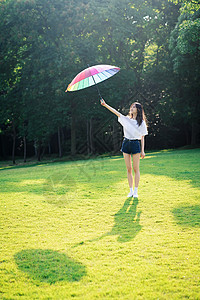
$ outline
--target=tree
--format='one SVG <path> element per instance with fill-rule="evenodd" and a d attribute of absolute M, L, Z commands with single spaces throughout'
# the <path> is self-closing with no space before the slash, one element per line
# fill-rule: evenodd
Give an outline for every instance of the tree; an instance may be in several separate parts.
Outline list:
<path fill-rule="evenodd" d="M 200 131 L 199 125 L 200 105 L 199 101 L 200 91 L 199 87 L 200 75 L 199 71 L 200 65 L 200 52 L 199 48 L 200 24 L 200 9 L 192 13 L 190 11 L 186 12 L 186 8 L 184 5 L 184 13 L 181 13 L 177 24 L 175 28 L 171 33 L 170 46 L 172 53 L 174 71 L 177 76 L 177 80 L 179 83 L 179 88 L 177 89 L 175 106 L 180 108 L 181 105 L 183 107 L 180 111 L 182 115 L 182 123 L 186 125 L 188 129 L 186 131 L 188 136 L 188 131 L 191 132 L 191 144 L 196 144 L 198 141 L 199 129 Z"/>
<path fill-rule="evenodd" d="M 192 120 L 197 123 L 197 113 L 190 110 L 191 103 L 196 103 L 195 110 L 198 111 L 196 96 L 198 96 L 197 86 L 199 79 L 196 67 L 199 55 L 197 34 L 199 27 L 197 12 L 186 0 L 178 1 L 178 5 L 166 0 L 153 0 L 149 1 L 141 0 L 129 1 L 109 0 L 73 0 L 69 2 L 65 0 L 35 0 L 17 1 L 12 0 L 0 2 L 0 28 L 1 32 L 0 47 L 0 62 L 1 128 L 12 131 L 14 146 L 15 138 L 24 142 L 24 159 L 26 159 L 26 142 L 37 145 L 38 160 L 54 139 L 57 145 L 53 147 L 61 157 L 64 151 L 71 154 L 109 151 L 118 147 L 116 142 L 120 127 L 105 110 L 101 109 L 95 87 L 74 93 L 64 93 L 67 86 L 77 73 L 86 68 L 88 64 L 92 65 L 104 63 L 116 65 L 121 68 L 120 73 L 109 80 L 102 82 L 99 86 L 105 100 L 126 114 L 131 103 L 136 100 L 140 101 L 145 106 L 150 126 L 148 141 L 148 147 L 170 147 L 178 145 L 177 140 L 177 135 L 182 136 L 184 129 L 180 124 L 185 123 L 185 129 L 189 128 Z M 72 140 L 63 142 L 63 135 Z M 169 43 L 170 37 L 172 48 L 170 57 Z M 188 6 L 188 14 L 184 11 Z M 194 102 L 188 100 L 189 96 Z"/>

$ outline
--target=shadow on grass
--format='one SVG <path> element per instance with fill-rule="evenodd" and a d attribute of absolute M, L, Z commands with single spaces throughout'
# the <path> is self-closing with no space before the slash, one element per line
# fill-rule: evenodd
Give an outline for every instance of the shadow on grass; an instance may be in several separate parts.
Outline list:
<path fill-rule="evenodd" d="M 123 206 L 114 216 L 114 221 L 115 223 L 111 231 L 106 233 L 99 237 L 88 241 L 90 242 L 99 241 L 105 237 L 114 235 L 118 236 L 117 241 L 123 243 L 133 240 L 140 231 L 142 227 L 139 223 L 140 219 L 141 211 L 137 212 L 138 199 L 136 197 L 135 199 L 131 198 L 127 198 Z M 82 242 L 77 244 L 73 247 L 76 247 L 84 244 L 84 242 Z"/>
<path fill-rule="evenodd" d="M 111 231 L 106 234 L 105 235 L 105 236 L 112 235 L 118 235 L 118 239 L 116 239 L 120 242 L 127 242 L 135 238 L 135 237 L 139 232 L 141 230 L 142 226 L 139 224 L 140 220 L 141 211 L 137 212 L 138 199 L 136 197 L 135 199 L 131 198 L 127 198 L 122 208 L 115 214 L 114 219 L 115 223 Z"/>
<path fill-rule="evenodd" d="M 82 277 L 86 275 L 86 267 L 80 263 L 75 261 L 64 254 L 56 251 L 51 250 L 33 249 L 23 250 L 19 252 L 14 255 L 15 261 L 19 269 L 29 275 L 32 279 L 37 280 L 41 282 L 46 282 L 50 284 L 54 284 L 55 282 L 62 281 L 66 281 L 71 282 L 80 281 Z"/>
<path fill-rule="evenodd" d="M 173 209 L 173 213 L 178 225 L 180 225 L 192 227 L 200 227 L 200 207 L 199 205 L 196 205 L 192 206 L 184 206 Z"/>

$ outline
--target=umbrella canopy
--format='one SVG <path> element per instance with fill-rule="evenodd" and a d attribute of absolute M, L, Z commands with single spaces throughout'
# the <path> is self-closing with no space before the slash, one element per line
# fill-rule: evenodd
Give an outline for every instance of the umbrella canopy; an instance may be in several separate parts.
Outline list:
<path fill-rule="evenodd" d="M 68 86 L 66 92 L 69 91 L 75 91 L 83 89 L 92 86 L 105 80 L 109 78 L 119 72 L 120 68 L 114 66 L 108 65 L 94 65 L 96 66 L 89 67 L 78 74 L 72 81 Z"/>

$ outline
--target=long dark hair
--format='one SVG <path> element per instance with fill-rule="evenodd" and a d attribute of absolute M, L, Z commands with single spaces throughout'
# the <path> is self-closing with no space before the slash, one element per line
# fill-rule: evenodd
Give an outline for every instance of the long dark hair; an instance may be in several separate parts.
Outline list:
<path fill-rule="evenodd" d="M 137 109 L 137 114 L 136 119 L 139 126 L 141 125 L 143 120 L 144 120 L 147 125 L 147 121 L 144 111 L 143 106 L 138 102 L 134 102 L 131 106 L 135 104 Z M 130 118 L 133 118 L 133 113 L 132 115 L 129 111 L 129 114 Z"/>

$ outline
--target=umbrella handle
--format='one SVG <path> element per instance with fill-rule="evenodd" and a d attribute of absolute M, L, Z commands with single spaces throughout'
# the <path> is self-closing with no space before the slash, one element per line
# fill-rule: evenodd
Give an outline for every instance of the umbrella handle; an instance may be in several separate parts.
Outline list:
<path fill-rule="evenodd" d="M 102 97 L 99 90 L 98 86 L 95 81 L 94 77 L 92 76 L 95 83 L 95 85 L 97 89 L 100 99 L 102 99 Z"/>
<path fill-rule="evenodd" d="M 100 93 L 100 91 L 96 82 L 93 75 L 91 75 L 95 84 L 97 90 L 99 95 L 100 99 L 102 99 L 102 97 Z M 88 67 L 91 67 L 89 65 L 88 63 Z"/>

